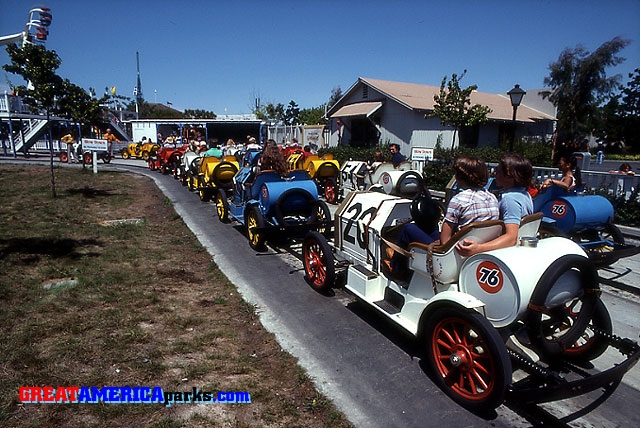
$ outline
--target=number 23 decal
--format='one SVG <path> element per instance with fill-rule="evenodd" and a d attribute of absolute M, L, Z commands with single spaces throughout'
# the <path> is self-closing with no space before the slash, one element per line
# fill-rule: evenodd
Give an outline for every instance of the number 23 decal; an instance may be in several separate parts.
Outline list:
<path fill-rule="evenodd" d="M 355 211 L 354 215 L 349 218 L 343 232 L 343 240 L 352 244 L 355 244 L 356 237 L 350 235 L 350 231 L 353 225 L 356 220 L 363 221 L 367 216 L 371 216 L 376 210 L 376 208 L 372 207 L 362 212 L 362 203 L 354 203 L 346 212 L 347 214 Z M 360 230 L 356 230 L 356 234 L 358 242 L 360 248 L 366 248 L 365 241 L 365 231 L 361 232 Z"/>

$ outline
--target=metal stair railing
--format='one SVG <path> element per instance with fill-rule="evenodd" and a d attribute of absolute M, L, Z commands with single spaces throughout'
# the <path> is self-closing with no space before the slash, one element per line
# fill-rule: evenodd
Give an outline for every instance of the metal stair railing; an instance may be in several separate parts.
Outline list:
<path fill-rule="evenodd" d="M 46 125 L 47 122 L 46 119 L 28 119 L 22 131 L 16 131 L 14 137 L 14 141 L 16 141 L 15 147 L 16 151 L 22 151 L 25 146 L 27 150 L 37 142 L 35 137 L 39 134 Z M 23 134 L 25 140 L 23 142 Z"/>

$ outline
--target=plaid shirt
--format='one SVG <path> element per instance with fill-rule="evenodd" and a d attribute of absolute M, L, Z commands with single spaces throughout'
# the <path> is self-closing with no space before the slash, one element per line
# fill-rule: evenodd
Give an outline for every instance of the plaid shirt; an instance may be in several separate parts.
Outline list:
<path fill-rule="evenodd" d="M 445 217 L 445 221 L 456 224 L 461 227 L 473 222 L 489 220 L 494 220 L 499 218 L 499 208 L 497 198 L 491 193 L 483 189 L 466 189 L 452 198 L 449 203 Z"/>

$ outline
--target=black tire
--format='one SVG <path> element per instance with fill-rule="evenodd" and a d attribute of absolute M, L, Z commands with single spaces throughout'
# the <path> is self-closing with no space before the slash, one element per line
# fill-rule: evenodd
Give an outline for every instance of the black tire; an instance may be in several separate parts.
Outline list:
<path fill-rule="evenodd" d="M 256 228 L 264 228 L 264 219 L 258 207 L 253 206 L 248 208 L 245 221 L 247 236 L 249 239 L 249 244 L 252 249 L 261 252 L 266 250 L 266 240 L 263 232 L 258 232 L 253 229 Z"/>
<path fill-rule="evenodd" d="M 495 409 L 503 402 L 505 391 L 512 381 L 512 365 L 503 341 L 496 329 L 478 312 L 455 306 L 438 309 L 427 318 L 424 331 L 425 357 L 436 385 L 457 403 L 472 411 L 485 411 Z"/>
<path fill-rule="evenodd" d="M 202 202 L 206 202 L 210 201 L 211 197 L 211 189 L 206 187 L 205 186 L 203 180 L 199 178 L 198 181 L 198 195 L 200 199 Z"/>
<path fill-rule="evenodd" d="M 599 280 L 596 268 L 588 258 L 576 255 L 564 255 L 551 264 L 543 274 L 537 283 L 529 303 L 529 308 L 525 317 L 525 324 L 528 335 L 535 350 L 543 357 L 550 359 L 562 354 L 578 340 L 584 332 L 593 316 L 599 292 Z M 553 287 L 563 274 L 577 269 L 583 290 L 582 294 L 563 305 L 555 306 L 545 306 Z M 580 311 L 572 318 L 566 309 L 567 306 Z"/>
<path fill-rule="evenodd" d="M 280 195 L 278 199 L 275 203 L 273 210 L 274 216 L 279 225 L 284 225 L 286 226 L 294 224 L 286 220 L 287 213 L 283 206 L 286 200 L 290 197 L 294 195 L 300 195 L 306 199 L 310 210 L 307 212 L 310 214 L 312 208 L 316 202 L 316 200 L 307 190 L 299 188 L 293 188 L 285 191 Z"/>
<path fill-rule="evenodd" d="M 130 157 L 130 155 L 127 148 L 124 148 L 121 153 L 122 158 L 125 159 L 129 159 Z"/>
<path fill-rule="evenodd" d="M 183 186 L 187 186 L 188 175 L 186 170 L 181 170 L 180 179 L 180 181 Z"/>
<path fill-rule="evenodd" d="M 612 334 L 613 330 L 610 314 L 601 299 L 598 299 L 595 305 L 593 316 L 583 335 L 568 349 L 563 354 L 564 358 L 576 362 L 587 362 L 595 359 L 604 353 L 609 345 L 606 339 L 594 333 L 592 327 L 608 334 Z M 570 313 L 572 317 L 576 314 Z M 570 308 L 565 309 L 570 312 Z"/>
<path fill-rule="evenodd" d="M 152 159 L 151 158 L 148 162 L 149 169 L 152 171 L 155 171 L 156 167 L 155 165 L 155 161 Z"/>
<path fill-rule="evenodd" d="M 309 218 L 309 223 L 312 224 L 324 221 L 331 220 L 331 214 L 330 210 L 328 206 L 324 201 L 318 200 L 315 204 L 312 210 L 311 214 Z M 331 225 L 318 227 L 315 229 L 327 239 L 331 239 L 332 230 Z"/>
<path fill-rule="evenodd" d="M 111 154 L 107 152 L 102 157 L 103 163 L 108 164 L 111 162 L 112 158 Z"/>
<path fill-rule="evenodd" d="M 325 293 L 335 285 L 335 267 L 333 254 L 329 245 L 323 235 L 315 231 L 311 231 L 304 237 L 302 252 L 305 271 L 305 279 L 312 288 L 319 292 Z"/>
<path fill-rule="evenodd" d="M 324 196 L 327 202 L 333 204 L 338 204 L 339 189 L 335 178 L 330 177 L 325 180 L 324 186 Z"/>
<path fill-rule="evenodd" d="M 229 204 L 226 195 L 225 191 L 221 190 L 217 192 L 215 199 L 216 205 L 216 209 L 218 216 L 219 220 L 223 223 L 229 223 Z"/>
<path fill-rule="evenodd" d="M 65 153 L 61 153 L 60 152 L 59 157 L 60 162 L 64 163 L 68 163 L 69 162 L 69 158 L 67 154 Z"/>
<path fill-rule="evenodd" d="M 600 246 L 590 245 L 588 247 L 588 252 L 593 253 L 598 257 L 603 257 L 614 251 L 615 247 L 625 245 L 625 238 L 621 231 L 614 224 L 608 224 L 605 228 L 599 231 L 593 230 L 583 233 L 580 237 L 582 242 L 594 242 L 603 241 Z M 613 262 L 618 261 L 617 257 Z"/>
<path fill-rule="evenodd" d="M 142 155 L 141 155 L 143 160 L 148 161 L 150 156 L 149 152 L 145 150 L 143 152 L 142 150 Z"/>

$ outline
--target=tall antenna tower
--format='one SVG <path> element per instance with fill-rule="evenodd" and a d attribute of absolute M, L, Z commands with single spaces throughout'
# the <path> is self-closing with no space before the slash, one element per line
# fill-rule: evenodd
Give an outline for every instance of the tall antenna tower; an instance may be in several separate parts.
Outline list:
<path fill-rule="evenodd" d="M 136 100 L 137 100 L 139 104 L 143 99 L 143 95 L 142 90 L 140 72 L 139 57 L 139 53 L 140 52 L 136 51 L 137 71 L 137 75 L 136 96 Z"/>

